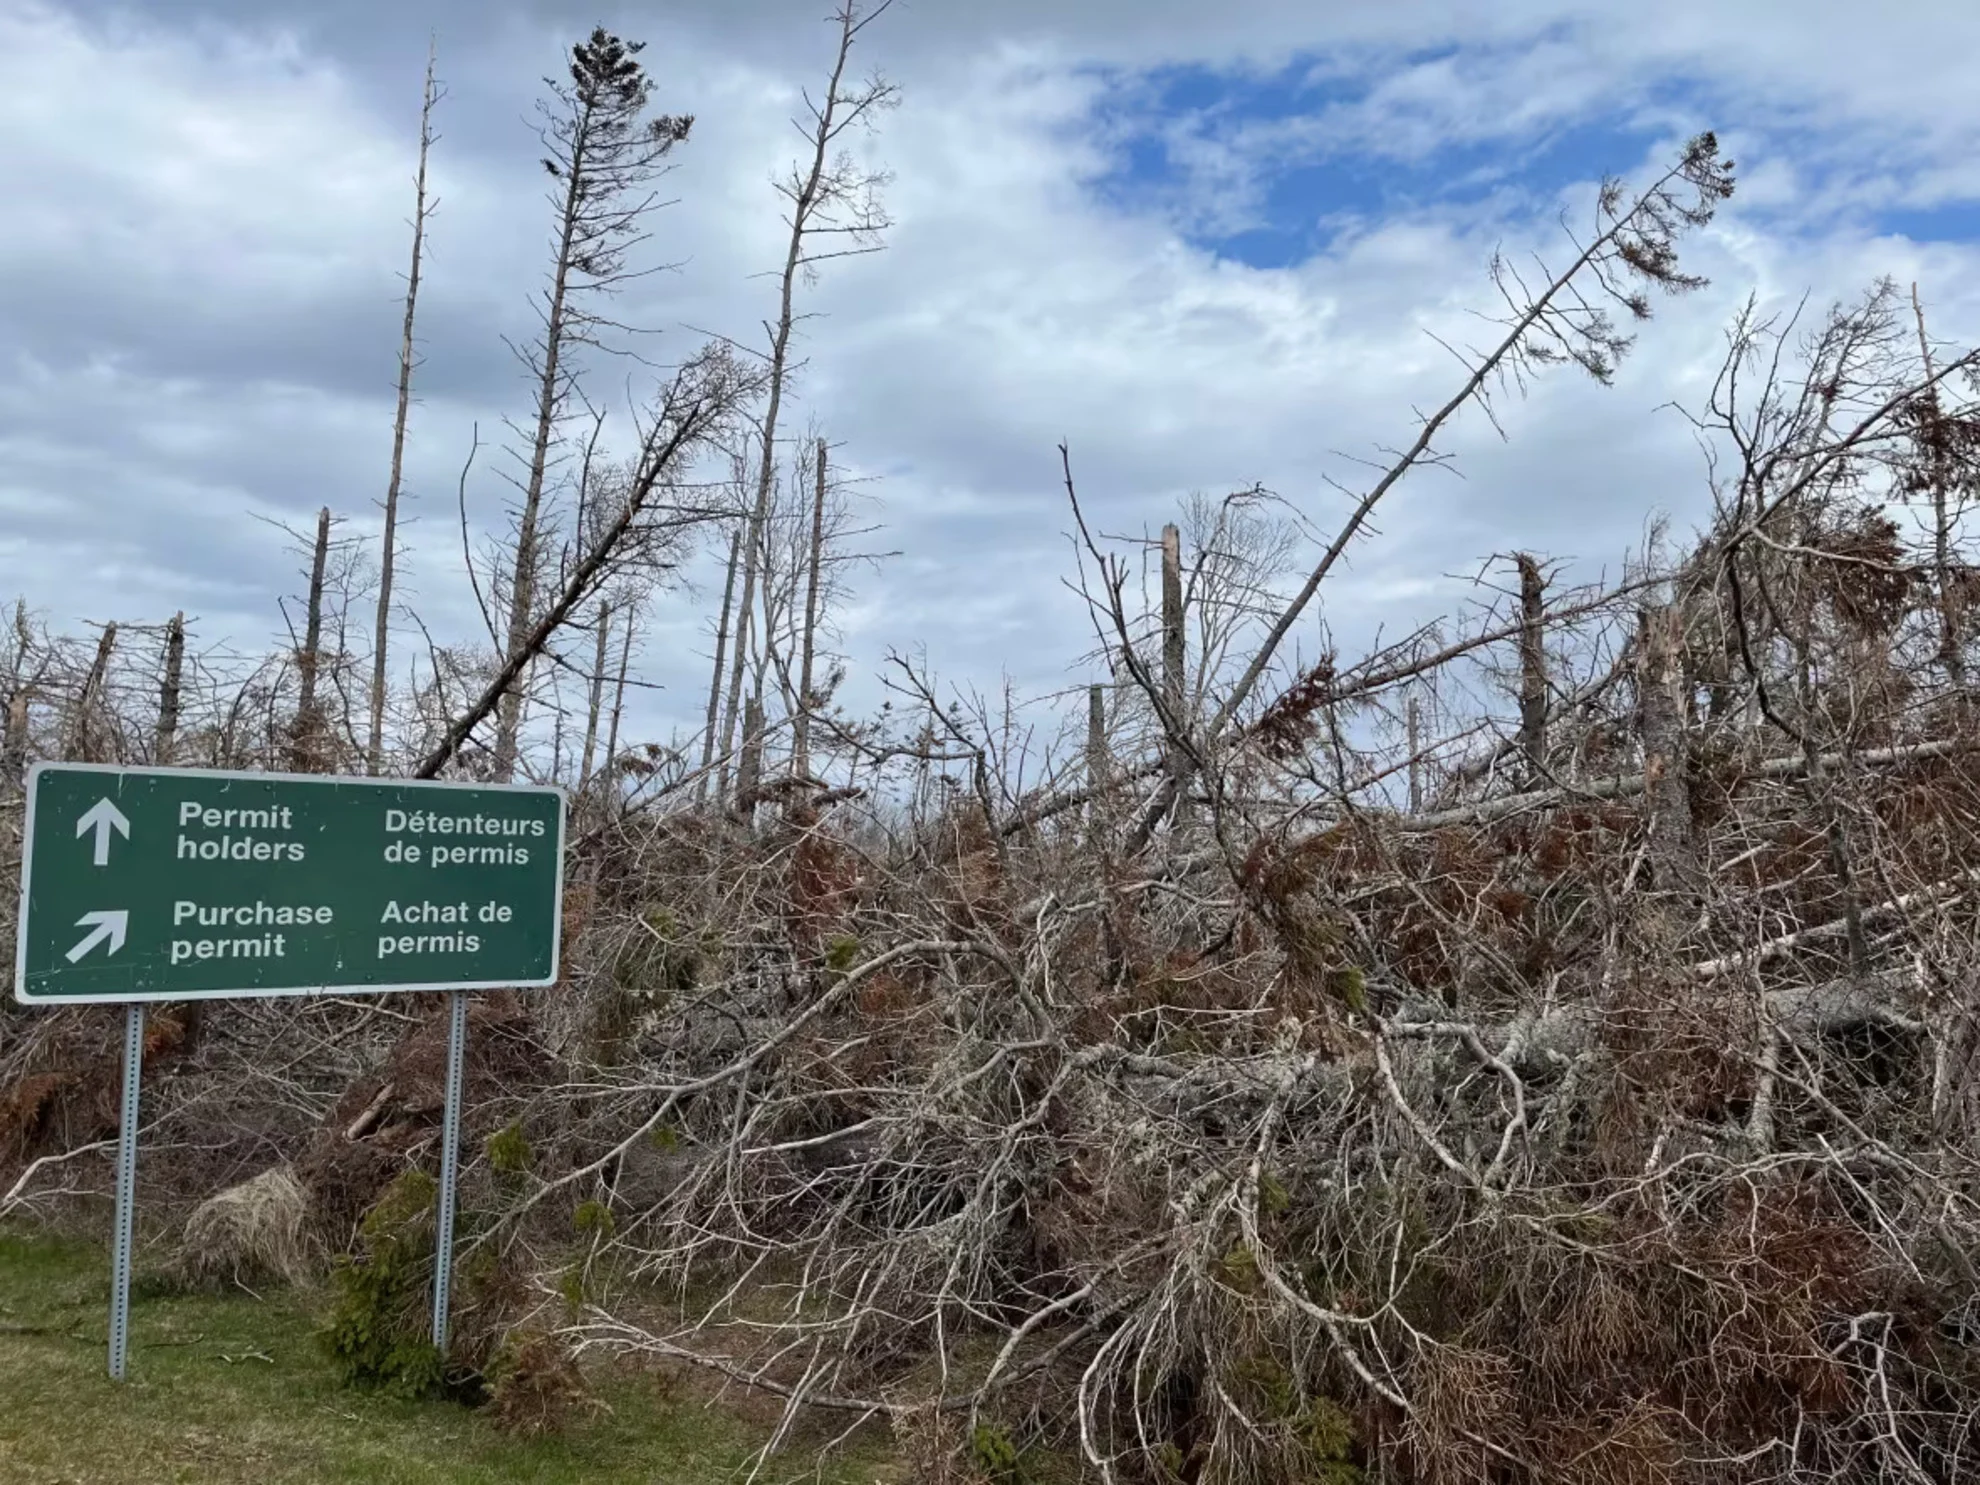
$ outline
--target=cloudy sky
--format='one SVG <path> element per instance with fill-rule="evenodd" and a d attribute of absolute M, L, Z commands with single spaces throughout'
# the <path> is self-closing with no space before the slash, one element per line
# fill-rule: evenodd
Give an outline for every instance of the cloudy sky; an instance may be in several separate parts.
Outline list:
<path fill-rule="evenodd" d="M 1952 0 L 1864 8 L 1821 0 L 1329 4 L 1303 0 L 903 0 L 867 34 L 864 56 L 903 88 L 868 150 L 893 173 L 887 252 L 831 266 L 808 298 L 797 419 L 815 419 L 862 481 L 872 546 L 899 553 L 859 583 L 838 627 L 860 698 L 886 649 L 921 648 L 946 681 L 1043 693 L 1088 678 L 1055 445 L 1067 439 L 1099 526 L 1128 535 L 1155 529 L 1186 495 L 1263 483 L 1324 529 L 1365 458 L 1412 435 L 1412 410 L 1448 396 L 1455 368 L 1426 331 L 1466 333 L 1469 310 L 1491 308 L 1490 253 L 1557 249 L 1560 211 L 1585 215 L 1600 174 L 1644 175 L 1697 128 L 1714 127 L 1741 168 L 1739 194 L 1689 253 L 1712 289 L 1665 306 L 1610 389 L 1556 374 L 1502 414 L 1506 441 L 1472 415 L 1448 442 L 1459 462 L 1398 494 L 1326 603 L 1337 632 L 1403 628 L 1459 601 L 1484 558 L 1522 546 L 1594 571 L 1615 565 L 1660 510 L 1684 529 L 1706 506 L 1699 450 L 1669 403 L 1701 395 L 1738 300 L 1848 297 L 1880 273 L 1918 283 L 1940 337 L 1980 335 L 1980 8 Z M 787 119 L 830 59 L 825 0 L 678 0 L 666 6 L 560 0 L 0 0 L 0 593 L 21 592 L 55 624 L 153 621 L 185 608 L 204 641 L 273 642 L 298 563 L 272 521 L 303 525 L 323 503 L 368 535 L 384 485 L 421 71 L 432 32 L 445 85 L 409 475 L 408 609 L 439 634 L 467 638 L 475 623 L 460 567 L 454 484 L 475 423 L 487 437 L 528 398 L 502 337 L 526 334 L 548 226 L 528 116 L 542 76 L 594 21 L 646 41 L 662 107 L 696 115 L 651 252 L 680 269 L 649 280 L 625 309 L 681 353 L 704 331 L 760 339 L 782 233 L 769 180 L 799 144 Z M 698 713 L 714 594 L 666 596 L 641 647 L 649 730 Z M 499 525 L 505 490 L 485 462 L 467 491 L 474 521 Z M 598 384 L 622 406 L 623 369 L 606 365 Z"/>

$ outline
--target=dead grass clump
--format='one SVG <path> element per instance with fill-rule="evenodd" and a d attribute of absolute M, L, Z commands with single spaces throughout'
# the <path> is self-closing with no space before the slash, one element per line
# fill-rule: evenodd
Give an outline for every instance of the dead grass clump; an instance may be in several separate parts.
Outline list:
<path fill-rule="evenodd" d="M 245 1288 L 261 1282 L 301 1283 L 313 1272 L 315 1252 L 306 1227 L 307 1201 L 303 1188 L 290 1168 L 282 1164 L 219 1192 L 198 1205 L 187 1222 L 177 1262 L 186 1281 L 201 1286 L 238 1285 Z"/>
<path fill-rule="evenodd" d="M 590 1391 L 566 1341 L 551 1332 L 529 1330 L 512 1333 L 494 1367 L 489 1402 L 490 1415 L 498 1427 L 515 1436 L 529 1438 L 558 1433 L 578 1416 L 592 1417 L 610 1409 Z"/>

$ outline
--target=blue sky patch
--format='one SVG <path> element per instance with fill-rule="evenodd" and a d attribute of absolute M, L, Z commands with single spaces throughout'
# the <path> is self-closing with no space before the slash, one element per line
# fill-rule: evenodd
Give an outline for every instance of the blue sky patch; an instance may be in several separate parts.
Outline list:
<path fill-rule="evenodd" d="M 1873 219 L 1876 230 L 1885 235 L 1901 236 L 1916 242 L 1971 242 L 1980 239 L 1980 200 L 1968 199 L 1924 208 L 1895 209 L 1876 213 Z"/>
<path fill-rule="evenodd" d="M 1481 207 L 1497 194 L 1543 210 L 1567 187 L 1636 169 L 1676 112 L 1692 113 L 1696 100 L 1659 92 L 1652 111 L 1637 101 L 1586 117 L 1510 131 L 1491 124 L 1469 140 L 1450 140 L 1426 152 L 1369 151 L 1340 125 L 1345 113 L 1365 104 L 1384 76 L 1454 56 L 1448 47 L 1386 59 L 1377 67 L 1352 68 L 1309 54 L 1271 73 L 1176 65 L 1139 73 L 1106 72 L 1109 89 L 1093 120 L 1114 152 L 1115 166 L 1094 184 L 1102 199 L 1124 211 L 1161 213 L 1194 245 L 1257 268 L 1289 267 L 1325 250 L 1341 231 L 1357 223 L 1452 207 Z"/>

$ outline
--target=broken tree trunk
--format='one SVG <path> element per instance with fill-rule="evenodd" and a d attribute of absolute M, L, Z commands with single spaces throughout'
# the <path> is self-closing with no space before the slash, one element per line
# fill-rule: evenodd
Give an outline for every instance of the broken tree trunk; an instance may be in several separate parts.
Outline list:
<path fill-rule="evenodd" d="M 323 718 L 318 696 L 323 598 L 332 513 L 327 505 L 319 510 L 307 601 L 305 638 L 297 659 L 300 687 L 299 703 L 291 734 L 290 765 L 293 772 L 319 772 L 323 765 Z"/>
<path fill-rule="evenodd" d="M 1088 687 L 1088 721 L 1085 753 L 1087 777 L 1087 833 L 1089 843 L 1097 845 L 1103 840 L 1106 814 L 1106 794 L 1110 770 L 1106 731 L 1105 688 L 1096 682 Z"/>
<path fill-rule="evenodd" d="M 15 644 L 10 666 L 4 734 L 0 742 L 0 783 L 11 789 L 20 786 L 26 757 L 30 706 L 34 685 L 28 673 L 28 662 L 33 643 L 24 599 L 17 599 L 15 614 Z"/>
<path fill-rule="evenodd" d="M 1959 595 L 1955 588 L 1950 557 L 1951 523 L 1948 506 L 1947 434 L 1941 418 L 1941 406 L 1936 385 L 1929 385 L 1925 401 L 1934 520 L 1934 574 L 1940 623 L 1940 659 L 1952 687 L 1963 691 L 1966 681 Z M 1921 355 L 1928 384 L 1934 376 L 1933 360 L 1916 283 L 1912 285 L 1911 293 Z"/>
<path fill-rule="evenodd" d="M 732 532 L 721 608 L 719 614 L 701 761 L 701 777 L 697 785 L 697 798 L 706 797 L 710 769 L 716 754 L 726 656 L 743 530 L 740 522 Z M 725 763 L 723 771 L 725 790 L 727 769 Z"/>
<path fill-rule="evenodd" d="M 615 685 L 613 702 L 610 710 L 604 754 L 600 764 L 600 772 L 606 777 L 608 790 L 611 780 L 616 777 L 614 768 L 621 725 L 635 619 L 635 610 L 629 605 L 625 614 L 625 628 Z"/>
<path fill-rule="evenodd" d="M 792 777 L 802 780 L 810 777 L 810 755 L 809 746 L 816 630 L 821 573 L 827 479 L 827 444 L 821 437 L 816 444 L 815 487 L 807 562 L 807 585 L 804 611 L 797 711 L 793 719 Z"/>
<path fill-rule="evenodd" d="M 730 766 L 729 759 L 736 740 L 735 733 L 744 702 L 744 683 L 755 604 L 758 577 L 763 555 L 765 528 L 768 518 L 767 486 L 759 489 L 759 498 L 748 517 L 742 539 L 742 589 L 732 617 L 730 668 L 718 742 L 721 776 L 719 794 L 727 794 Z"/>
<path fill-rule="evenodd" d="M 594 667 L 589 683 L 586 727 L 580 763 L 577 791 L 581 797 L 589 782 L 593 769 L 593 761 L 601 717 L 604 683 L 608 659 L 611 607 L 610 602 L 601 600 L 596 623 Z"/>
<path fill-rule="evenodd" d="M 0 768 L 4 768 L 5 782 L 9 788 L 20 787 L 26 759 L 31 691 L 29 685 L 23 684 L 16 688 L 9 698 L 5 724 L 4 761 L 0 761 Z"/>
<path fill-rule="evenodd" d="M 184 646 L 184 614 L 180 611 L 168 624 L 154 748 L 154 761 L 161 766 L 171 765 L 181 711 L 181 692 Z"/>
<path fill-rule="evenodd" d="M 1408 810 L 1413 815 L 1421 812 L 1423 800 L 1421 757 L 1421 720 L 1418 688 L 1412 684 L 1407 694 L 1405 722 L 1405 744 L 1408 758 L 1407 779 Z"/>
<path fill-rule="evenodd" d="M 737 775 L 736 809 L 746 822 L 753 821 L 761 776 L 763 733 L 763 709 L 759 696 L 751 695 L 745 700 L 741 752 Z"/>
<path fill-rule="evenodd" d="M 105 625 L 93 661 L 77 700 L 72 726 L 71 755 L 78 761 L 94 762 L 115 761 L 98 755 L 104 744 L 94 720 L 105 685 L 107 672 L 116 641 L 118 626 L 114 621 Z"/>
<path fill-rule="evenodd" d="M 1524 787 L 1536 787 L 1545 776 L 1545 733 L 1548 709 L 1548 689 L 1544 641 L 1545 581 L 1537 562 L 1528 553 L 1515 553 L 1521 588 L 1521 627 L 1519 643 L 1520 680 L 1519 695 L 1520 720 L 1518 746 L 1523 761 Z"/>
<path fill-rule="evenodd" d="M 1182 737 L 1187 734 L 1185 622 L 1179 528 L 1172 523 L 1164 525 L 1161 537 L 1162 693 L 1171 731 L 1168 748 L 1168 770 L 1175 801 L 1173 828 L 1179 833 L 1187 828 L 1189 817 L 1188 805 L 1189 759 Z"/>

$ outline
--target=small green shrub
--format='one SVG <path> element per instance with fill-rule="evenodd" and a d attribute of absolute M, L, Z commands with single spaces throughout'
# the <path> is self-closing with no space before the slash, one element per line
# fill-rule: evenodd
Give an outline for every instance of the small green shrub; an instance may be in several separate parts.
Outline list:
<path fill-rule="evenodd" d="M 1351 1460 L 1357 1437 L 1353 1419 L 1333 1400 L 1324 1396 L 1316 1396 L 1309 1401 L 1296 1420 L 1298 1435 L 1311 1460 L 1311 1472 L 1308 1477 L 1313 1485 L 1363 1485 L 1366 1473 Z"/>
<path fill-rule="evenodd" d="M 1247 1243 L 1239 1242 L 1218 1258 L 1214 1265 L 1218 1278 L 1229 1287 L 1245 1294 L 1256 1293 L 1260 1283 L 1260 1271 L 1256 1256 Z"/>
<path fill-rule="evenodd" d="M 988 1423 L 979 1423 L 972 1432 L 970 1450 L 972 1462 L 994 1485 L 1023 1485 L 1025 1473 L 1019 1449 L 1004 1430 Z"/>
<path fill-rule="evenodd" d="M 1327 989 L 1350 1010 L 1357 1013 L 1365 1013 L 1367 1006 L 1365 973 L 1360 967 L 1347 967 L 1328 971 L 1326 978 Z"/>
<path fill-rule="evenodd" d="M 1247 1402 L 1252 1403 L 1266 1417 L 1274 1421 L 1289 1420 L 1299 1409 L 1301 1399 L 1296 1379 L 1275 1359 L 1265 1354 L 1242 1358 L 1232 1367 L 1231 1375 Z"/>
<path fill-rule="evenodd" d="M 616 1222 L 608 1206 L 596 1199 L 589 1199 L 578 1206 L 573 1215 L 573 1230 L 580 1235 L 595 1235 L 602 1240 L 608 1240 L 616 1230 Z"/>
<path fill-rule="evenodd" d="M 1261 1172 L 1258 1187 L 1258 1209 L 1261 1216 L 1282 1216 L 1291 1208 L 1291 1194 L 1282 1182 L 1269 1170 Z"/>
<path fill-rule="evenodd" d="M 411 1169 L 394 1180 L 367 1213 L 359 1229 L 358 1252 L 339 1256 L 331 1272 L 334 1299 L 319 1339 L 348 1386 L 384 1388 L 419 1398 L 439 1391 L 445 1379 L 445 1359 L 430 1339 L 429 1289 L 434 1262 L 437 1183 L 426 1173 Z"/>
<path fill-rule="evenodd" d="M 527 1173 L 534 1161 L 534 1150 L 517 1120 L 490 1136 L 486 1144 L 486 1150 L 491 1168 L 499 1175 L 513 1176 Z"/>
<path fill-rule="evenodd" d="M 559 1292 L 565 1303 L 567 1311 L 574 1319 L 583 1314 L 587 1300 L 585 1264 L 580 1260 L 567 1264 L 559 1275 Z"/>
<path fill-rule="evenodd" d="M 857 937 L 845 934 L 834 936 L 827 944 L 825 950 L 825 960 L 828 970 L 835 975 L 842 975 L 848 972 L 856 961 L 861 947 Z"/>

